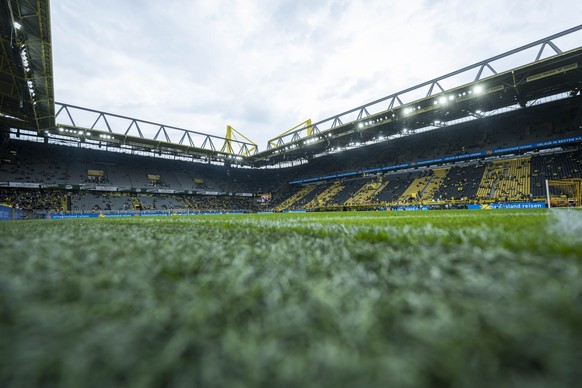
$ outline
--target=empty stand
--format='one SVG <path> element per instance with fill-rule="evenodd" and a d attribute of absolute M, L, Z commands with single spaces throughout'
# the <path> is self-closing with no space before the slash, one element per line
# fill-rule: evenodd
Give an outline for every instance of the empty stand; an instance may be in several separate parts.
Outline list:
<path fill-rule="evenodd" d="M 432 174 L 430 178 L 425 187 L 421 190 L 420 194 L 420 198 L 424 201 L 429 201 L 433 200 L 436 193 L 439 189 L 443 183 L 445 178 L 450 170 L 450 167 L 434 169 Z"/>
<path fill-rule="evenodd" d="M 574 151 L 551 154 L 542 154 L 531 157 L 531 192 L 534 197 L 545 197 L 545 180 L 556 180 L 582 177 L 582 150 L 572 150 Z"/>
<path fill-rule="evenodd" d="M 313 199 L 307 203 L 304 207 L 306 209 L 312 209 L 318 207 L 322 207 L 327 206 L 332 203 L 333 199 L 343 188 L 342 182 L 335 182 L 326 188 Z"/>
<path fill-rule="evenodd" d="M 401 195 L 398 199 L 399 202 L 406 202 L 410 200 L 421 200 L 421 194 L 424 190 L 432 178 L 432 170 L 426 170 L 421 173 L 421 176 L 415 178 Z"/>
<path fill-rule="evenodd" d="M 388 185 L 389 181 L 374 180 L 366 182 L 351 198 L 349 198 L 345 203 L 345 205 L 350 206 L 354 206 L 363 205 L 376 202 L 378 201 L 378 194 Z"/>
<path fill-rule="evenodd" d="M 469 165 L 457 166 L 452 167 L 447 174 L 442 183 L 433 195 L 433 200 L 438 201 L 456 200 L 463 198 L 472 199 L 476 198 L 485 169 L 484 164 L 467 164 Z"/>
<path fill-rule="evenodd" d="M 481 199 L 497 199 L 513 201 L 529 199 L 530 190 L 530 157 L 523 157 L 525 158 L 509 159 L 489 163 L 485 169 L 481 183 L 476 196 Z"/>
<path fill-rule="evenodd" d="M 286 209 L 290 209 L 295 207 L 298 202 L 315 189 L 315 185 L 309 185 L 305 186 L 281 202 L 280 204 L 275 207 L 275 210 L 280 211 Z"/>

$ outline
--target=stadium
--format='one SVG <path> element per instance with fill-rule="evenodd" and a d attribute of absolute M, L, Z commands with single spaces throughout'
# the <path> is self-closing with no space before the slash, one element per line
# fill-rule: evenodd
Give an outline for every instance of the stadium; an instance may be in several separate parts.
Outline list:
<path fill-rule="evenodd" d="M 582 46 L 582 24 L 321 120 L 306 120 L 271 138 L 263 148 L 229 125 L 223 137 L 54 100 L 50 8 L 48 0 L 1 0 L 0 5 L 0 220 L 0 384 L 4 386 L 501 386 L 576 386 L 582 377 L 578 366 L 582 357 L 582 212 Z"/>

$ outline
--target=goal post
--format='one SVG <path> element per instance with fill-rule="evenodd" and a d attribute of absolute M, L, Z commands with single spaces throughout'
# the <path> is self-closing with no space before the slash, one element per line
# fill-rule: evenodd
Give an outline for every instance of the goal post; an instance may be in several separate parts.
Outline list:
<path fill-rule="evenodd" d="M 573 178 L 569 179 L 551 180 L 546 180 L 546 193 L 548 208 L 558 206 L 582 206 L 582 178 Z"/>

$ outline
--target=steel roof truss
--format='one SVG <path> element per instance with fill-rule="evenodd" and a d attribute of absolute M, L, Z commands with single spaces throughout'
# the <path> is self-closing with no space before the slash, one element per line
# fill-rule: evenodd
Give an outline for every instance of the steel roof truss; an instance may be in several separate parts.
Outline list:
<path fill-rule="evenodd" d="M 426 96 L 427 97 L 433 96 L 432 95 L 432 93 L 435 86 L 437 86 L 440 90 L 441 92 L 445 92 L 445 91 L 442 87 L 438 81 L 435 82 L 431 84 L 428 92 Z M 389 109 L 390 109 L 393 107 L 391 106 Z M 394 101 L 394 100 L 395 99 L 391 100 Z M 392 103 L 391 105 L 393 105 Z M 402 103 L 401 104 L 402 106 Z"/>
<path fill-rule="evenodd" d="M 536 57 L 535 62 L 539 61 L 541 57 L 546 46 L 546 45 L 551 47 L 555 52 L 557 55 L 562 54 L 562 50 L 557 47 L 551 40 L 547 40 L 549 41 L 543 43 Z"/>
<path fill-rule="evenodd" d="M 366 108 L 367 107 L 362 107 L 359 112 L 357 118 L 357 120 L 361 120 L 364 117 L 369 117 L 370 115 L 370 114 Z"/>
<path fill-rule="evenodd" d="M 492 74 L 496 75 L 498 74 L 496 70 L 489 64 L 491 63 L 485 63 L 481 65 L 474 81 L 476 82 L 480 80 L 484 69 L 487 67 L 492 73 Z"/>
<path fill-rule="evenodd" d="M 96 129 L 96 126 L 100 119 L 102 118 L 105 123 L 106 126 L 108 131 L 109 132 L 111 133 L 112 131 L 108 121 L 107 120 L 106 116 L 102 113 L 99 114 L 99 115 L 92 126 L 91 125 L 90 129 Z"/>

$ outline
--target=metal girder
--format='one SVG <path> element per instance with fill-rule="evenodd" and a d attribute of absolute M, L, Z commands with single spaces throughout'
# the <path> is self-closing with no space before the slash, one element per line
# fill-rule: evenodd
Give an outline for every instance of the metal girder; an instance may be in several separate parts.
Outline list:
<path fill-rule="evenodd" d="M 480 80 L 482 75 L 485 68 L 488 68 L 491 72 L 492 74 L 496 75 L 497 73 L 497 72 L 489 63 L 485 63 L 481 65 L 477 74 L 474 81 L 476 82 Z M 536 61 L 538 60 L 537 58 Z"/>
<path fill-rule="evenodd" d="M 361 120 L 362 118 L 366 118 L 370 116 L 370 114 L 367 109 L 367 107 L 362 107 L 359 111 L 357 118 L 357 120 Z"/>
<path fill-rule="evenodd" d="M 394 96 L 391 100 L 387 110 L 390 110 L 396 107 L 395 103 L 398 102 L 399 105 L 396 106 L 401 106 L 405 104 L 400 100 L 399 96 Z"/>
<path fill-rule="evenodd" d="M 257 145 L 241 133 L 228 124 L 227 126 L 225 140 L 221 149 L 221 151 L 226 153 L 233 154 L 246 157 L 251 155 L 257 152 Z M 250 143 L 243 143 L 240 148 L 238 152 L 234 152 L 233 141 L 238 141 L 237 136 L 238 135 Z M 252 144 L 249 148 L 248 144 Z"/>
<path fill-rule="evenodd" d="M 292 134 L 293 139 L 297 139 L 301 137 L 300 133 L 305 131 L 307 136 L 310 136 L 312 133 L 312 129 L 313 127 L 311 118 L 306 120 L 287 130 L 281 134 L 269 140 L 267 145 L 267 149 L 270 149 L 274 147 L 279 147 L 285 145 L 285 138 L 290 134 Z"/>
<path fill-rule="evenodd" d="M 426 97 L 428 97 L 432 96 L 435 85 L 436 86 L 440 89 L 441 92 L 445 92 L 445 91 L 439 83 L 438 81 L 430 85 L 430 87 Z M 394 105 L 392 101 L 389 109 L 393 108 Z M 401 106 L 402 104 L 400 100 Z M 394 100 L 395 99 L 391 100 L 394 101 Z"/>
<path fill-rule="evenodd" d="M 45 131 L 45 133 L 63 136 L 90 138 L 101 142 L 127 145 L 131 142 L 145 147 L 158 148 L 163 145 L 164 149 L 170 151 L 174 148 L 176 152 L 180 153 L 189 148 L 196 149 L 197 154 L 213 157 L 228 156 L 249 156 L 257 153 L 257 147 L 255 143 L 238 140 L 233 133 L 226 137 L 215 136 L 185 129 L 100 111 L 57 102 L 56 127 Z M 218 153 L 216 144 L 228 144 L 227 150 L 224 146 Z M 236 130 L 236 134 L 242 135 Z"/>
<path fill-rule="evenodd" d="M 335 117 L 331 127 L 334 128 L 339 127 L 337 126 L 342 126 L 343 124 L 343 123 L 339 117 Z"/>
<path fill-rule="evenodd" d="M 438 95 L 442 95 L 467 83 L 453 84 L 459 77 L 467 78 L 479 82 L 511 70 L 497 68 L 500 60 L 517 55 L 533 48 L 538 48 L 537 54 L 528 64 L 541 62 L 543 53 L 549 46 L 558 56 L 577 47 L 561 48 L 554 42 L 560 38 L 582 31 L 582 24 L 572 28 L 536 41 L 458 70 L 387 96 L 357 107 L 320 121 L 312 125 L 319 127 L 321 133 L 337 138 L 341 134 L 349 134 L 363 121 L 369 122 L 370 118 L 382 117 L 383 123 L 396 117 L 396 109 L 404 111 L 410 104 L 410 109 L 417 110 L 416 101 L 433 96 L 435 86 L 439 89 Z M 301 132 L 305 129 L 301 128 L 292 131 L 288 131 L 277 138 L 268 141 L 267 150 L 257 153 L 250 163 L 264 161 L 275 162 L 279 159 L 272 157 L 279 155 L 302 157 L 296 150 L 297 147 L 287 147 L 292 144 L 299 145 L 310 136 Z M 483 75 L 486 69 L 493 75 L 483 79 Z M 349 141 L 350 136 L 345 135 L 345 141 Z M 517 83 L 511 85 L 517 89 Z M 386 109 L 385 102 L 389 102 Z M 523 63 L 523 59 L 519 60 Z M 338 125 L 341 121 L 342 125 Z"/>
<path fill-rule="evenodd" d="M 540 48 L 535 60 L 536 61 L 538 61 L 541 57 L 546 46 L 549 46 L 554 50 L 555 54 L 562 54 L 562 50 L 557 47 L 552 41 L 553 40 L 548 40 L 544 42 Z"/>
<path fill-rule="evenodd" d="M 164 126 L 161 126 L 158 131 L 154 137 L 154 140 L 157 140 L 161 132 L 163 134 L 166 142 L 171 143 L 171 140 Z M 186 133 L 185 132 L 179 142 L 179 144 L 183 144 L 184 138 L 186 135 Z"/>

